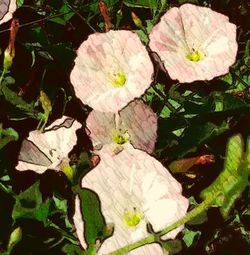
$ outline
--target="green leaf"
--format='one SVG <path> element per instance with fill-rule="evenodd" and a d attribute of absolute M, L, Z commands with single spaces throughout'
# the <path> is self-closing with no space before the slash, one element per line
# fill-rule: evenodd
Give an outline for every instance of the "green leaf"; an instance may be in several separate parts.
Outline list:
<path fill-rule="evenodd" d="M 90 254 L 95 251 L 96 247 L 95 246 L 97 240 L 101 240 L 99 241 L 105 240 L 103 239 L 107 237 L 112 233 L 107 233 L 107 228 L 104 217 L 103 216 L 101 212 L 100 206 L 100 202 L 98 197 L 97 194 L 90 190 L 86 189 L 82 189 L 77 186 L 73 190 L 79 195 L 81 207 L 81 211 L 84 223 L 84 236 L 85 240 L 88 245 L 88 249 L 87 250 Z"/>
<path fill-rule="evenodd" d="M 241 194 L 249 184 L 248 180 L 248 176 L 250 173 L 250 164 L 249 160 L 250 155 L 248 149 L 246 154 L 243 153 L 243 141 L 241 135 L 236 135 L 230 139 L 227 146 L 227 150 L 225 162 L 223 171 L 217 178 L 209 187 L 202 191 L 201 196 L 202 199 L 205 200 L 212 197 L 217 197 L 214 201 L 214 205 L 219 206 L 223 217 L 226 219 L 236 199 L 240 197 Z M 249 138 L 247 142 L 249 144 Z"/>
<path fill-rule="evenodd" d="M 187 228 L 185 228 L 183 232 L 184 235 L 183 238 L 182 238 L 186 245 L 188 247 L 192 246 L 195 240 L 196 240 L 200 237 L 201 233 L 200 231 L 193 231 Z"/>
<path fill-rule="evenodd" d="M 67 4 L 63 4 L 61 8 L 59 9 L 59 13 L 64 15 L 57 17 L 51 18 L 50 21 L 54 22 L 61 25 L 65 25 L 74 15 L 75 14 Z"/>
<path fill-rule="evenodd" d="M 17 5 L 18 8 L 22 6 L 24 2 L 24 0 L 18 0 L 16 1 Z"/>
<path fill-rule="evenodd" d="M 68 228 L 72 228 L 72 224 L 70 222 L 68 218 L 68 211 L 67 200 L 63 199 L 60 199 L 54 196 L 53 195 L 54 209 L 51 205 L 52 210 L 50 214 L 60 213 L 61 218 L 64 219 L 65 226 Z M 53 203 L 52 204 L 53 206 Z"/>
<path fill-rule="evenodd" d="M 217 125 L 211 122 L 202 123 L 202 119 L 198 119 L 197 123 L 194 122 L 196 121 L 190 122 L 190 126 L 184 130 L 183 136 L 180 141 L 180 143 L 177 149 L 176 148 L 176 153 L 178 157 L 182 157 L 191 152 L 195 152 L 200 145 L 204 144 L 208 141 L 214 137 L 219 135 L 229 129 L 229 127 L 228 123 L 224 121 L 219 125 Z"/>
<path fill-rule="evenodd" d="M 214 106 L 215 112 L 218 112 L 223 111 L 221 112 L 229 111 L 233 111 L 245 108 L 249 107 L 248 106 L 243 100 L 238 97 L 233 96 L 225 93 L 219 92 L 215 92 L 210 94 L 210 100 L 212 99 Z"/>
<path fill-rule="evenodd" d="M 66 246 L 65 244 L 62 250 L 64 252 L 68 255 L 83 255 L 83 252 L 79 245 L 70 244 L 66 244 Z"/>
<path fill-rule="evenodd" d="M 175 254 L 179 253 L 182 249 L 182 245 L 180 240 L 176 239 L 177 240 L 169 240 L 162 242 L 163 251 L 164 250 L 165 250 L 169 252 L 171 254 Z"/>
<path fill-rule="evenodd" d="M 136 7 L 145 8 L 149 8 L 153 10 L 157 10 L 159 6 L 161 1 L 157 0 L 125 0 L 124 3 L 126 5 L 129 7 Z"/>
<path fill-rule="evenodd" d="M 92 1 L 90 1 L 90 3 L 83 6 L 83 10 L 87 12 L 89 12 L 93 14 L 95 14 L 100 13 L 99 9 L 99 5 L 98 7 L 100 1 L 96 0 Z M 115 5 L 119 4 L 119 0 L 104 0 L 105 3 L 107 7 L 109 14 L 111 14 L 112 10 Z"/>
<path fill-rule="evenodd" d="M 16 196 L 16 201 L 13 210 L 12 214 L 12 218 L 15 220 L 19 218 L 30 218 L 35 219 L 44 223 L 46 223 L 49 213 L 50 203 L 49 199 L 44 202 L 42 200 L 42 195 L 39 189 L 39 185 L 40 183 L 39 181 L 33 184 L 33 185 L 23 192 Z"/>
<path fill-rule="evenodd" d="M 22 113 L 26 115 L 36 119 L 37 117 L 35 113 L 34 106 L 32 103 L 28 103 L 25 101 L 13 91 L 8 87 L 13 84 L 15 83 L 14 79 L 10 77 L 6 77 L 2 82 L 1 86 L 0 95 L 3 95 L 6 101 L 7 101 L 11 104 L 18 109 L 22 111 Z"/>
<path fill-rule="evenodd" d="M 18 134 L 15 130 L 11 128 L 3 129 L 1 123 L 0 125 L 0 150 L 7 144 L 12 141 L 17 141 L 19 139 L 19 135 Z"/>

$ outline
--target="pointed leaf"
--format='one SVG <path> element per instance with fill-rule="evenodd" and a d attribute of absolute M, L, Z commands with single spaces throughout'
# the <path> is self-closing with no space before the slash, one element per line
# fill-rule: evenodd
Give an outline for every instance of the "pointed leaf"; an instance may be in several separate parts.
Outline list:
<path fill-rule="evenodd" d="M 97 240 L 102 240 L 107 237 L 107 229 L 106 225 L 105 220 L 101 212 L 99 199 L 96 193 L 88 189 L 84 189 L 76 188 L 75 190 L 78 194 L 80 198 L 81 210 L 82 217 L 84 222 L 84 234 L 85 240 L 88 246 L 87 250 L 90 254 L 95 251 L 95 245 Z"/>
<path fill-rule="evenodd" d="M 39 185 L 40 183 L 39 181 L 33 184 L 33 185 L 23 192 L 16 196 L 16 202 L 13 209 L 12 216 L 14 220 L 18 219 L 19 218 L 30 218 L 38 220 L 43 222 L 46 223 L 48 215 L 49 215 L 50 201 L 48 200 L 47 199 L 44 203 L 42 200 L 42 195 L 39 189 Z"/>

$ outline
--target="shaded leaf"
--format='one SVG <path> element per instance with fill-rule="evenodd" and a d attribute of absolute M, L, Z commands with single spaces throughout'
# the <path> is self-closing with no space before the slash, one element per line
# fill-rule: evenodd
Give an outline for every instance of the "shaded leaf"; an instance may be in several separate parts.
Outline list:
<path fill-rule="evenodd" d="M 101 212 L 100 206 L 100 202 L 98 197 L 97 194 L 90 190 L 86 189 L 82 189 L 78 187 L 75 187 L 74 190 L 79 196 L 80 197 L 81 211 L 84 223 L 84 234 L 85 240 L 88 246 L 87 253 L 90 254 L 95 251 L 96 247 L 95 247 L 97 239 L 102 241 L 103 240 L 112 233 L 107 233 L 107 229 L 106 225 L 105 220 Z"/>
<path fill-rule="evenodd" d="M 3 129 L 1 123 L 0 125 L 0 150 L 7 144 L 12 141 L 17 141 L 19 139 L 19 135 L 18 134 L 15 130 L 11 128 Z"/>
<path fill-rule="evenodd" d="M 50 203 L 49 199 L 44 202 L 42 200 L 42 195 L 39 189 L 40 182 L 39 181 L 33 184 L 33 185 L 23 192 L 16 196 L 16 201 L 13 209 L 12 216 L 14 220 L 18 219 L 19 218 L 31 218 L 46 223 L 49 213 Z"/>
<path fill-rule="evenodd" d="M 184 234 L 183 238 L 182 238 L 186 245 L 188 247 L 192 246 L 195 240 L 196 240 L 200 237 L 201 233 L 200 231 L 193 231 L 187 228 L 185 228 L 183 232 Z"/>
<path fill-rule="evenodd" d="M 65 244 L 62 250 L 64 252 L 68 255 L 83 255 L 83 251 L 81 249 L 79 245 L 70 244 L 66 244 L 66 246 Z"/>

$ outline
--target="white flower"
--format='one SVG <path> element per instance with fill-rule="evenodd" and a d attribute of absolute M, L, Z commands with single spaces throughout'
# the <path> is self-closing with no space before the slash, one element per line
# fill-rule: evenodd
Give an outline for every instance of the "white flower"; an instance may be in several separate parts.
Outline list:
<path fill-rule="evenodd" d="M 44 172 L 48 169 L 60 170 L 60 167 L 65 165 L 69 161 L 68 157 L 68 153 L 72 150 L 77 141 L 76 130 L 80 128 L 81 124 L 75 120 L 69 117 L 63 116 L 63 117 L 55 121 L 49 126 L 45 130 L 43 133 L 39 130 L 31 131 L 29 134 L 28 138 L 23 141 L 19 155 L 18 159 L 19 159 L 16 169 L 20 171 L 32 170 L 40 174 Z"/>
<path fill-rule="evenodd" d="M 98 194 L 101 204 L 101 209 L 107 223 L 114 223 L 114 232 L 112 236 L 103 242 L 97 254 L 106 254 L 124 246 L 144 238 L 149 235 L 145 224 L 150 223 L 155 231 L 159 231 L 172 224 L 185 215 L 188 207 L 188 200 L 181 195 L 182 190 L 181 186 L 162 165 L 161 163 L 143 151 L 135 149 L 130 145 L 125 147 L 123 151 L 116 155 L 112 154 L 112 147 L 106 144 L 99 153 L 101 160 L 97 166 L 83 177 L 82 182 L 82 187 L 92 190 Z M 82 219 L 79 207 L 79 200 L 77 197 L 76 202 L 74 220 L 78 236 L 83 247 L 87 246 L 83 236 L 84 223 Z M 137 253 L 135 249 L 133 254 L 163 254 L 159 251 L 157 243 L 155 252 L 150 245 L 140 247 L 144 251 Z M 163 239 L 175 238 L 179 231 L 183 230 L 183 226 L 166 234 Z"/>
<path fill-rule="evenodd" d="M 152 81 L 153 66 L 147 51 L 137 35 L 130 31 L 120 30 L 118 31 L 110 31 L 106 33 L 97 33 L 90 35 L 86 41 L 82 43 L 77 52 L 77 57 L 75 60 L 75 65 L 70 76 L 76 95 L 83 103 L 88 105 L 94 109 L 99 111 L 116 113 L 124 107 L 135 98 L 141 96 L 150 85 Z"/>
<path fill-rule="evenodd" d="M 229 68 L 235 61 L 237 51 L 236 32 L 236 26 L 228 21 L 228 17 L 214 11 L 209 8 L 196 6 L 191 4 L 184 4 L 178 8 L 176 7 L 170 9 L 162 17 L 160 22 L 151 30 L 149 47 L 158 54 L 171 78 L 177 79 L 181 82 L 192 82 L 196 80 L 210 80 L 217 76 L 225 74 L 229 71 Z"/>
<path fill-rule="evenodd" d="M 15 11 L 17 7 L 16 4 L 16 0 L 1 0 L 0 7 L 0 24 L 4 23 L 11 19 L 12 17 L 12 15 Z"/>
<path fill-rule="evenodd" d="M 86 121 L 87 130 L 89 131 L 89 135 L 93 144 L 95 149 L 99 149 L 102 145 L 114 143 L 121 145 L 129 141 L 135 148 L 139 149 L 152 153 L 154 149 L 157 136 L 157 116 L 148 105 L 144 104 L 141 100 L 135 100 L 128 105 L 124 108 L 117 114 L 111 113 L 105 113 L 93 110 L 89 115 Z"/>

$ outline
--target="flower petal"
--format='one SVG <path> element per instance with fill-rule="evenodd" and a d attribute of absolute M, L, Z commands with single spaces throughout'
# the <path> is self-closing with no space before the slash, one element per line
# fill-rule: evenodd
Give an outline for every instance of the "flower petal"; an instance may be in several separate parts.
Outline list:
<path fill-rule="evenodd" d="M 18 165 L 17 165 L 16 169 L 20 171 L 32 170 L 40 174 L 44 172 L 48 168 L 56 169 L 57 165 L 60 163 L 63 158 L 67 158 L 68 154 L 73 148 L 77 141 L 76 130 L 80 128 L 81 124 L 73 119 L 65 116 L 53 122 L 50 126 L 45 129 L 44 133 L 38 130 L 32 131 L 29 134 L 28 138 L 23 142 L 20 153 Z"/>
<path fill-rule="evenodd" d="M 73 216 L 73 220 L 75 227 L 78 239 L 79 239 L 80 243 L 83 248 L 83 249 L 87 249 L 87 245 L 84 239 L 84 223 L 81 212 L 80 207 L 80 200 L 79 196 L 76 196 L 75 199 L 75 212 Z"/>
<path fill-rule="evenodd" d="M 86 121 L 86 125 L 89 132 L 89 135 L 91 139 L 94 148 L 96 149 L 100 148 L 105 144 L 109 144 L 113 142 L 112 137 L 115 131 L 115 114 L 111 113 L 107 113 L 94 110 L 88 115 L 88 117 Z"/>
<path fill-rule="evenodd" d="M 171 197 L 173 198 L 163 198 L 155 201 L 148 205 L 148 209 L 145 210 L 145 214 L 148 221 L 152 224 L 154 231 L 158 232 L 159 231 L 165 228 L 178 220 L 184 216 L 186 211 L 188 207 L 188 199 L 187 199 L 180 195 L 176 196 Z M 164 239 L 174 239 L 179 232 L 184 228 L 184 226 L 180 226 L 162 237 Z"/>
<path fill-rule="evenodd" d="M 96 110 L 104 112 L 111 112 L 116 113 L 124 107 L 136 97 L 141 96 L 150 85 L 152 81 L 153 66 L 147 51 L 137 35 L 130 31 L 120 30 L 118 31 L 110 31 L 106 33 L 97 33 L 90 35 L 86 41 L 82 43 L 78 50 L 78 55 L 75 61 L 75 66 L 71 73 L 71 80 L 77 97 L 85 104 L 87 104 Z M 114 87 L 112 84 L 112 76 L 118 71 L 122 71 L 125 75 L 124 86 Z"/>
<path fill-rule="evenodd" d="M 152 50 L 158 53 L 167 71 L 172 79 L 177 79 L 181 82 L 192 82 L 196 80 L 210 80 L 217 76 L 225 74 L 229 71 L 229 68 L 235 61 L 238 46 L 236 40 L 236 26 L 228 21 L 228 17 L 214 11 L 209 8 L 196 6 L 191 4 L 184 4 L 179 8 L 173 7 L 163 15 L 160 22 L 153 28 L 150 34 L 150 41 L 149 45 Z M 199 50 L 203 57 L 198 61 L 192 61 L 187 58 L 187 55 L 194 50 Z"/>
<path fill-rule="evenodd" d="M 124 127 L 128 132 L 130 136 L 130 140 L 134 148 L 140 149 L 150 153 L 154 151 L 157 134 L 157 116 L 150 107 L 139 100 L 136 100 L 132 102 L 120 112 L 121 120 Z"/>
<path fill-rule="evenodd" d="M 119 248 L 147 236 L 146 223 L 143 217 L 135 227 L 128 227 L 124 220 L 124 214 L 125 210 L 132 208 L 142 214 L 148 212 L 150 219 L 157 226 L 168 225 L 169 221 L 173 219 L 173 215 L 184 216 L 186 212 L 188 200 L 181 196 L 181 186 L 162 165 L 162 164 L 145 152 L 134 148 L 128 144 L 119 154 L 113 154 L 113 146 L 105 144 L 99 152 L 100 162 L 96 167 L 85 175 L 82 180 L 82 187 L 95 191 L 99 196 L 101 204 L 101 209 L 107 223 L 114 223 L 114 235 L 106 240 L 103 245 L 110 239 L 107 245 L 112 247 Z M 163 205 L 163 209 L 166 209 L 165 204 L 165 200 L 173 200 L 179 210 L 178 215 L 176 213 L 176 208 L 174 207 L 175 211 L 171 213 L 171 218 L 166 217 L 165 223 L 162 217 L 158 220 L 158 215 L 153 220 L 151 203 L 153 207 L 157 201 L 162 201 Z M 162 182 L 160 187 L 158 179 L 158 175 Z M 163 212 L 158 212 L 162 216 Z M 182 205 L 185 200 L 185 206 Z"/>
<path fill-rule="evenodd" d="M 16 0 L 1 0 L 0 7 L 0 24 L 4 23 L 8 21 L 12 18 L 12 14 L 16 11 L 17 6 L 16 5 Z"/>
<path fill-rule="evenodd" d="M 120 111 L 118 115 L 111 113 L 104 113 L 99 111 L 93 110 L 89 115 L 86 121 L 86 125 L 92 142 L 95 149 L 100 149 L 103 145 L 113 143 L 113 137 L 118 128 L 123 132 L 128 134 L 129 140 L 134 147 L 145 151 L 149 153 L 153 152 L 156 140 L 157 134 L 157 117 L 150 107 L 145 104 L 140 100 L 135 100 L 127 105 L 127 106 Z"/>

